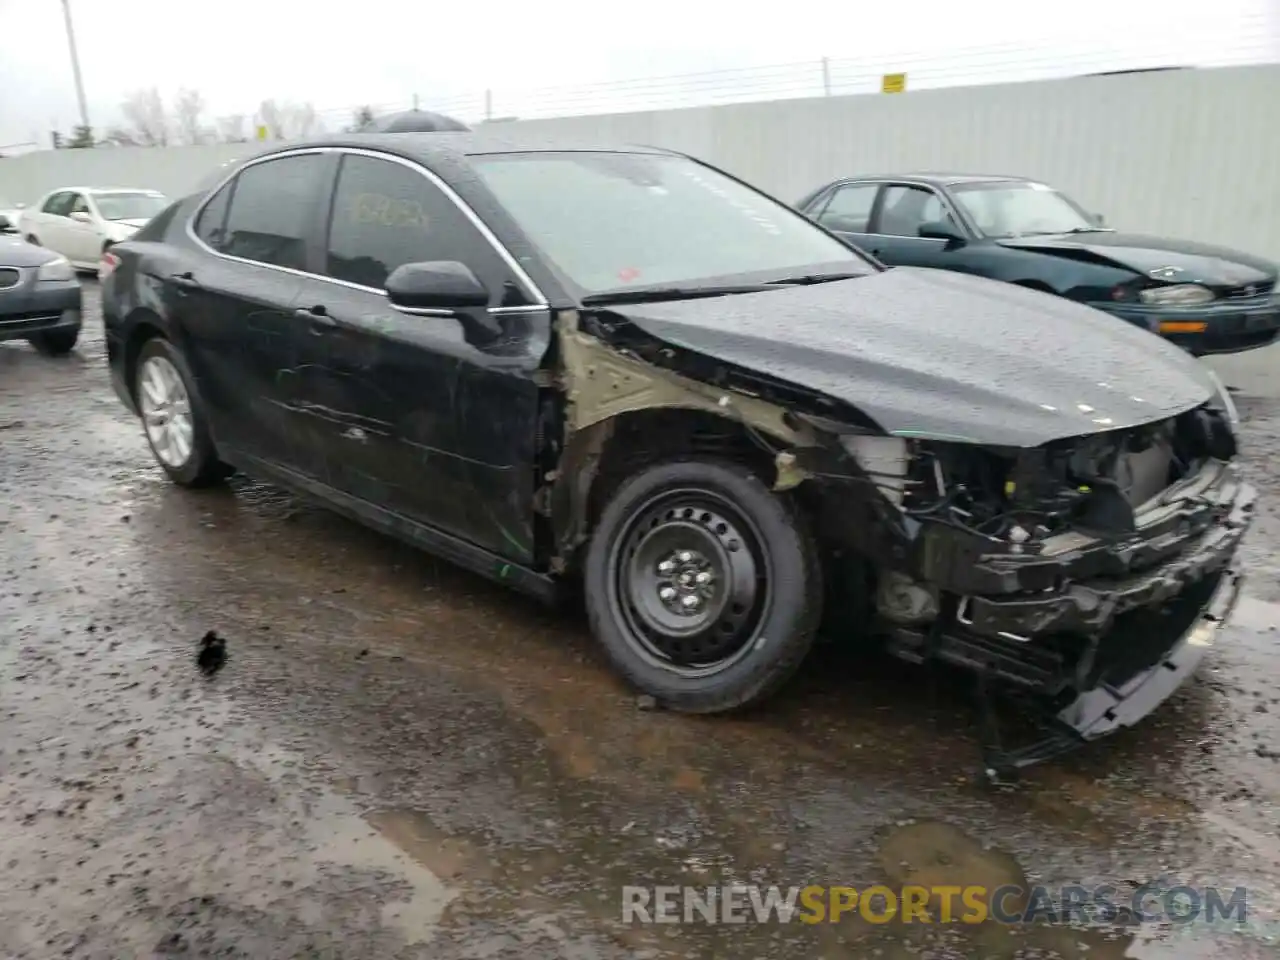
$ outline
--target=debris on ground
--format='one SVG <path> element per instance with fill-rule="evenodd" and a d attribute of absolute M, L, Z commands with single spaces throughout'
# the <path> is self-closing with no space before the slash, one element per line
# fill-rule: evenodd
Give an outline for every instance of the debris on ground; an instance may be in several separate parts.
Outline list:
<path fill-rule="evenodd" d="M 198 668 L 207 676 L 215 675 L 225 664 L 227 659 L 225 640 L 217 635 L 215 631 L 210 630 L 201 639 L 196 660 Z"/>

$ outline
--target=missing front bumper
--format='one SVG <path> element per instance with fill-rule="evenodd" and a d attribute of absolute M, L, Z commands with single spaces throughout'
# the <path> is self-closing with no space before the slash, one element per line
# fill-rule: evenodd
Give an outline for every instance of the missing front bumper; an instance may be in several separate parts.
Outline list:
<path fill-rule="evenodd" d="M 1193 673 L 1237 602 L 1243 576 L 1230 565 L 1251 522 L 1257 491 L 1230 476 L 1196 499 L 1212 508 L 1212 521 L 1193 529 L 1177 523 L 1151 539 L 1110 548 L 1130 561 L 1140 552 L 1166 557 L 1162 562 L 1119 577 L 1096 577 L 1052 590 L 1008 596 L 956 597 L 935 624 L 895 627 L 889 631 L 889 652 L 912 662 L 945 662 L 971 671 L 978 677 L 981 709 L 989 712 L 991 687 L 1017 702 L 1043 735 L 1020 750 L 1005 750 L 992 719 L 985 716 L 988 769 L 1009 771 L 1041 761 L 1143 719 L 1167 699 Z M 1064 554 L 1063 567 L 1080 569 L 1081 553 Z M 1096 552 L 1090 563 L 1106 562 Z M 1170 540 L 1178 550 L 1169 557 Z"/>

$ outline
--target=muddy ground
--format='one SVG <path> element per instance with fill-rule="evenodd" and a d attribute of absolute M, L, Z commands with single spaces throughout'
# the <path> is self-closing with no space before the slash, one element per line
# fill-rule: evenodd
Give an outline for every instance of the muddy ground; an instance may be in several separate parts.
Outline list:
<path fill-rule="evenodd" d="M 1250 468 L 1269 500 L 1246 548 L 1249 593 L 1198 678 L 1143 725 L 995 790 L 981 783 L 972 712 L 957 682 L 824 648 L 779 701 L 745 719 L 694 719 L 643 710 L 602 664 L 578 616 L 555 614 L 266 486 L 236 479 L 228 489 L 193 494 L 168 485 L 108 385 L 96 315 L 74 357 L 51 361 L 18 344 L 0 345 L 0 940 L 0 957 L 482 958 L 855 957 L 1274 957 L 1280 909 L 1280 588 L 1274 549 L 1280 533 L 1280 402 L 1242 399 Z M 783 884 L 1003 883 L 1114 884 L 1122 895 L 1147 882 L 1248 888 L 1248 932 L 1154 925 L 1137 930 L 874 925 L 856 917 L 836 925 L 622 925 L 622 885 L 753 880 Z M 194 666 L 198 638 L 212 628 L 227 639 L 231 660 L 212 680 Z"/>

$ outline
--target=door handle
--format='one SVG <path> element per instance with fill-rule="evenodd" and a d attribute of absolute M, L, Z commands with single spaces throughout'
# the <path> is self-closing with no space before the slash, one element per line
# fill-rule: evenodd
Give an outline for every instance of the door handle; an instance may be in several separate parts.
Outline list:
<path fill-rule="evenodd" d="M 336 327 L 336 322 L 328 313 L 326 308 L 322 305 L 316 305 L 309 308 L 299 308 L 294 311 L 294 317 L 310 322 L 310 331 L 316 335 L 321 335 Z"/>
<path fill-rule="evenodd" d="M 183 273 L 171 275 L 170 279 L 171 283 L 182 291 L 199 289 L 200 285 L 194 277 L 193 272 L 188 271 Z"/>

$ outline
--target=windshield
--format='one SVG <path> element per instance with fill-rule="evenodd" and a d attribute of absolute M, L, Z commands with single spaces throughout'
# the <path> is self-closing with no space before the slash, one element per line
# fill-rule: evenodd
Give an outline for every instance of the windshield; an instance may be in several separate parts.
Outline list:
<path fill-rule="evenodd" d="M 954 185 L 951 189 L 953 196 L 983 234 L 989 237 L 1008 238 L 1037 234 L 1054 234 L 1101 230 L 1086 212 L 1065 195 L 1043 184 L 1005 181 Z"/>
<path fill-rule="evenodd" d="M 168 200 L 160 195 L 148 193 L 123 193 L 95 194 L 94 199 L 102 218 L 109 221 L 137 219 L 149 219 L 167 206 Z"/>
<path fill-rule="evenodd" d="M 471 159 L 477 172 L 522 229 L 567 279 L 587 294 L 635 287 L 689 285 L 748 275 L 761 279 L 803 271 L 866 274 L 876 270 L 866 260 L 789 208 L 724 175 L 684 157 L 629 153 L 569 152 L 478 156 Z"/>

